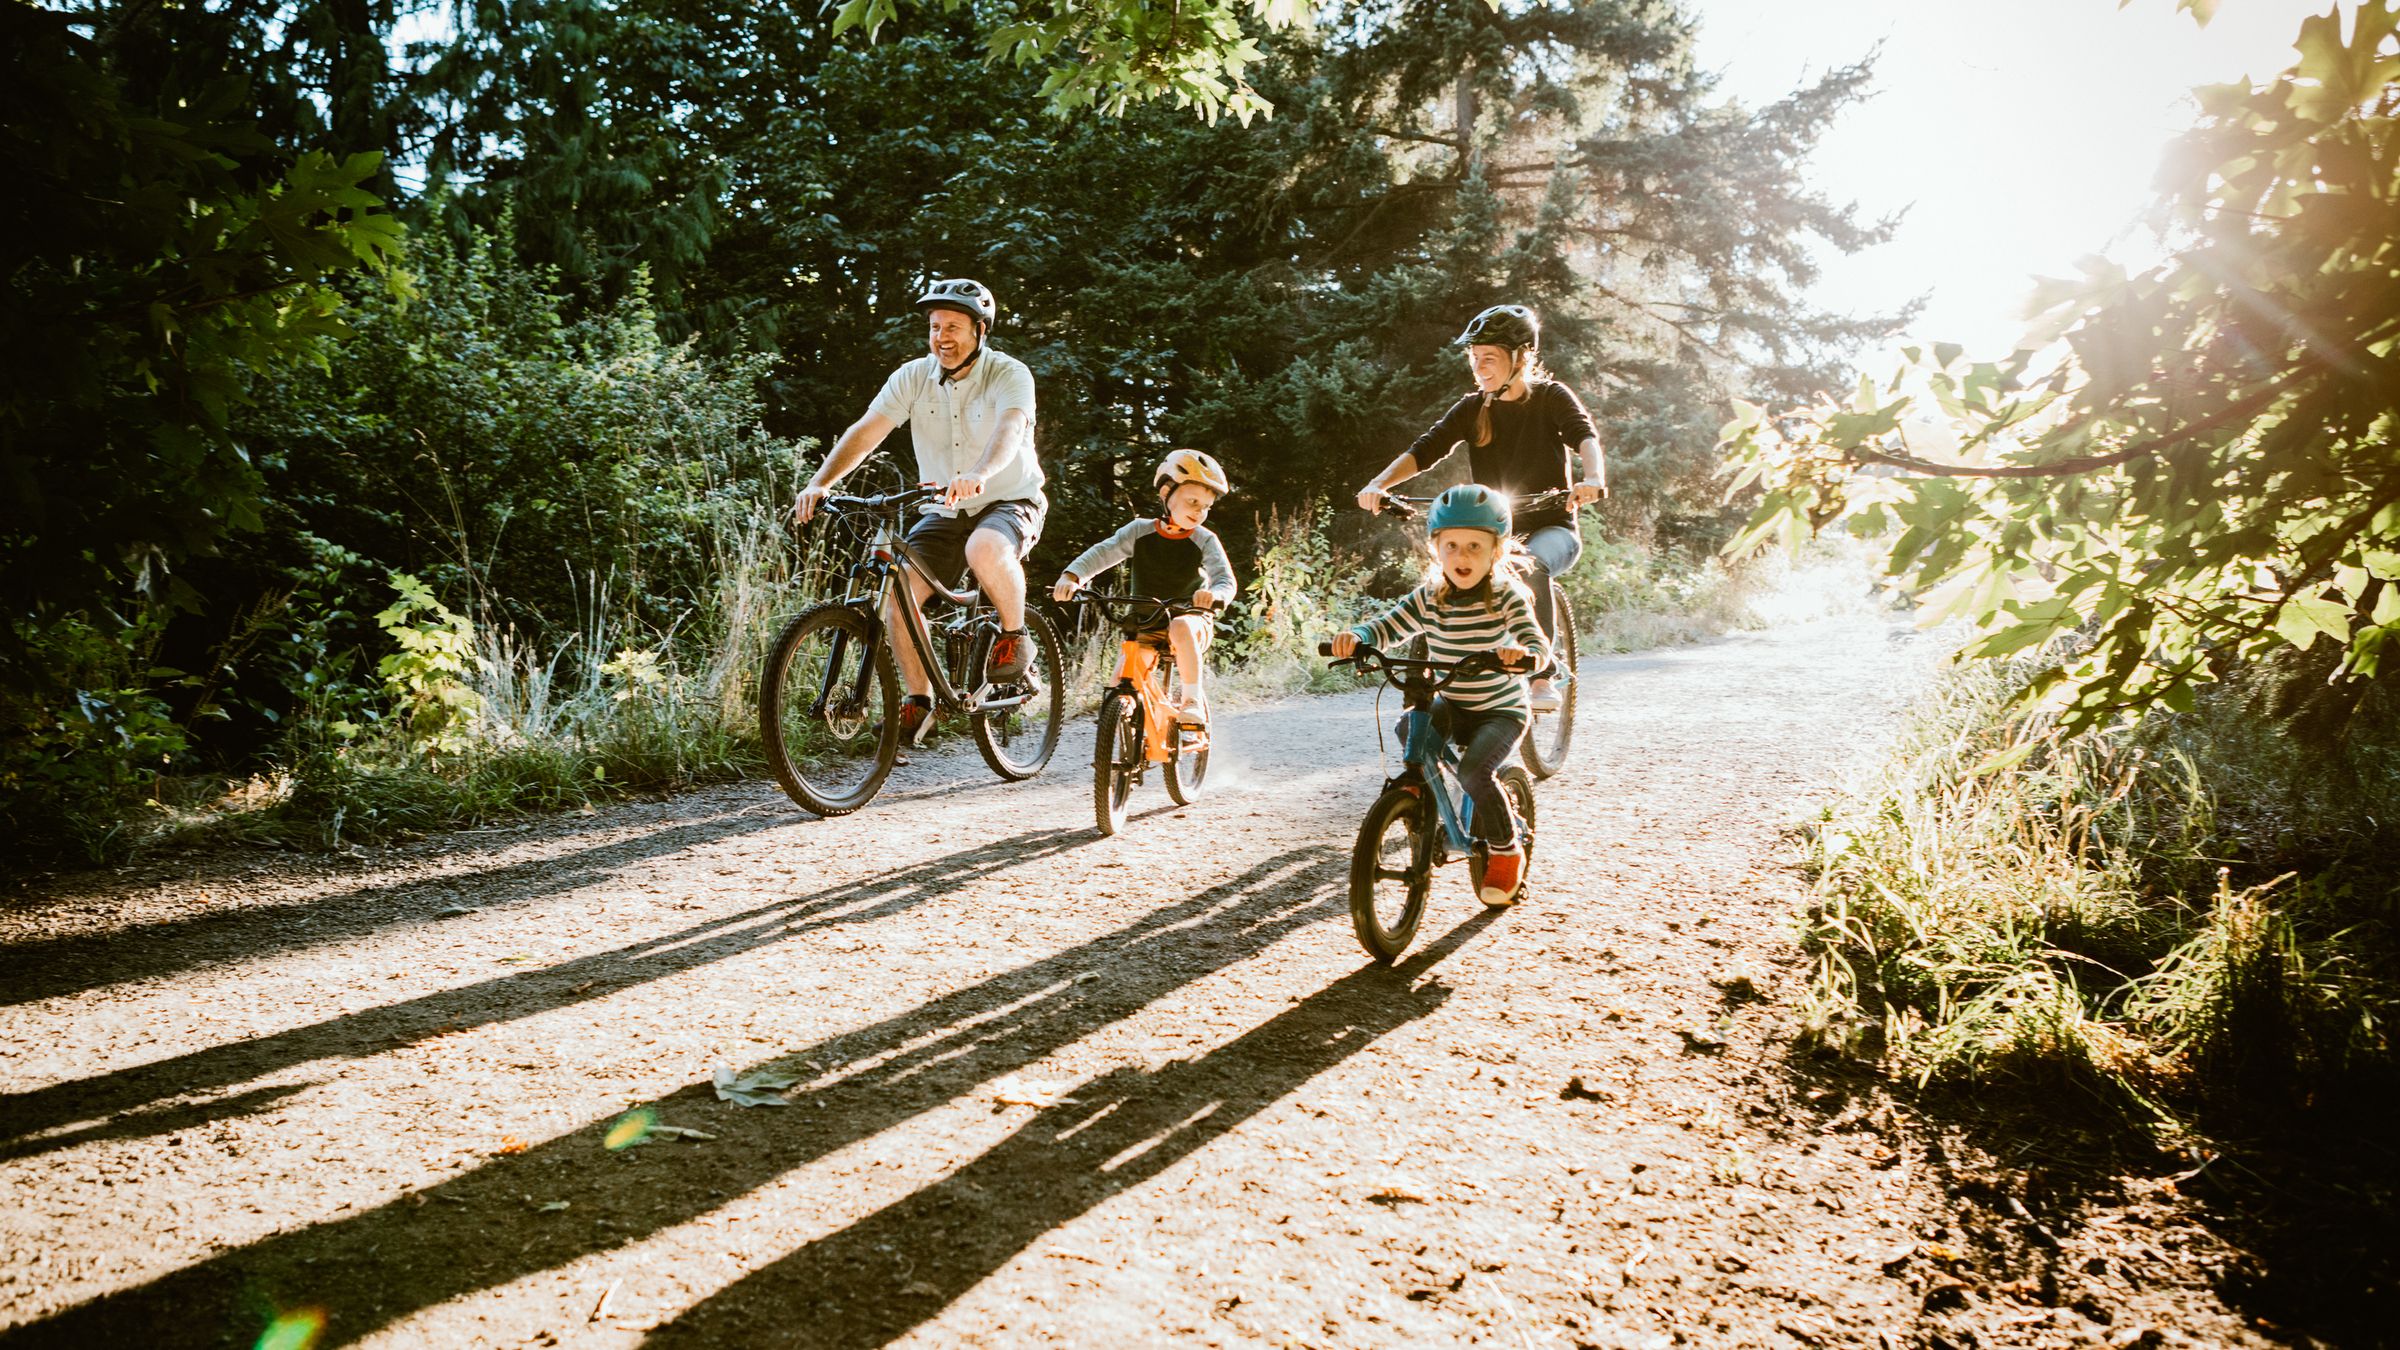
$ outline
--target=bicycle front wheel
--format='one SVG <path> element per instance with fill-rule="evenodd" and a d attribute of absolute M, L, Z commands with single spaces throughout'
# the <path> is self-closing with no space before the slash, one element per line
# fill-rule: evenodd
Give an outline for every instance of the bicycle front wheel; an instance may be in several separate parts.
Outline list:
<path fill-rule="evenodd" d="M 1003 706 L 987 709 L 979 707 L 973 713 L 974 735 L 983 757 L 994 772 L 1011 781 L 1032 777 L 1047 765 L 1059 740 L 1064 712 L 1063 657 L 1055 629 L 1043 612 L 1028 606 L 1024 616 L 1023 639 L 1032 646 L 1027 673 L 1017 685 L 994 686 L 989 679 L 991 641 L 979 642 L 971 688 Z"/>
<path fill-rule="evenodd" d="M 1095 745 L 1093 795 L 1096 827 L 1103 836 L 1113 836 L 1124 826 L 1131 790 L 1144 756 L 1144 730 L 1139 703 L 1122 693 L 1112 692 L 1104 697 L 1099 713 Z"/>
<path fill-rule="evenodd" d="M 1552 679 L 1561 699 L 1558 711 L 1533 715 L 1523 740 L 1521 754 L 1526 769 L 1537 779 L 1545 779 L 1559 772 L 1565 763 L 1573 736 L 1578 683 L 1575 615 L 1564 592 L 1553 585 L 1556 632 L 1552 639 L 1557 673 Z"/>
<path fill-rule="evenodd" d="M 809 608 L 785 628 L 772 647 L 760 682 L 759 713 L 763 751 L 781 786 L 800 805 L 822 816 L 838 816 L 859 809 L 874 798 L 896 762 L 899 730 L 895 714 L 900 702 L 896 669 L 878 624 L 862 611 L 836 602 Z"/>
<path fill-rule="evenodd" d="M 1431 883 L 1434 822 L 1425 798 L 1403 786 L 1387 789 L 1373 804 L 1362 824 L 1355 846 L 1350 879 L 1350 900 L 1355 932 L 1372 958 L 1387 964 L 1397 959 L 1413 938 L 1425 911 Z"/>

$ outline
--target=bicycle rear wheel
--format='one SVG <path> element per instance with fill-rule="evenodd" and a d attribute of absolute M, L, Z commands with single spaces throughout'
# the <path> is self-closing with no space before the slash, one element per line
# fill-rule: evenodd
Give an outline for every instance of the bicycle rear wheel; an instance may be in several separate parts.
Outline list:
<path fill-rule="evenodd" d="M 1392 787 L 1376 800 L 1362 823 L 1354 849 L 1350 880 L 1350 906 L 1357 936 L 1372 958 L 1387 964 L 1397 959 L 1413 938 L 1424 913 L 1430 890 L 1434 823 L 1425 798 L 1405 787 Z"/>
<path fill-rule="evenodd" d="M 1189 805 L 1200 793 L 1207 773 L 1210 752 L 1206 744 L 1192 750 L 1185 747 L 1186 735 L 1179 727 L 1174 733 L 1175 738 L 1164 777 L 1166 790 L 1171 800 L 1178 806 Z M 1169 662 L 1166 688 L 1171 700 L 1180 696 L 1182 683 Z"/>
<path fill-rule="evenodd" d="M 1131 790 L 1144 757 L 1144 731 L 1139 703 L 1122 693 L 1113 691 L 1103 698 L 1098 717 L 1093 764 L 1093 796 L 1096 827 L 1103 836 L 1113 836 L 1124 826 Z"/>
<path fill-rule="evenodd" d="M 824 817 L 853 812 L 872 800 L 895 764 L 898 744 L 898 680 L 889 648 L 880 641 L 880 627 L 865 612 L 836 602 L 810 608 L 791 622 L 772 646 L 758 689 L 763 751 L 781 786 L 800 805 Z"/>
<path fill-rule="evenodd" d="M 1537 779 L 1547 779 L 1564 767 L 1573 735 L 1578 684 L 1575 616 L 1565 593 L 1553 584 L 1556 634 L 1551 638 L 1558 673 L 1552 678 L 1562 700 L 1556 712 L 1533 715 L 1522 743 L 1521 754 L 1525 768 Z"/>
<path fill-rule="evenodd" d="M 991 640 L 980 641 L 974 660 L 975 674 L 969 683 L 972 690 L 993 692 L 998 698 L 1014 699 L 1030 690 L 1030 696 L 996 709 L 973 711 L 974 735 L 983 757 L 996 774 L 1013 781 L 1031 777 L 1045 768 L 1059 741 L 1064 713 L 1063 656 L 1054 626 L 1042 612 L 1029 606 L 1024 615 L 1023 639 L 1033 645 L 1024 682 L 1013 686 L 991 686 L 989 673 Z"/>

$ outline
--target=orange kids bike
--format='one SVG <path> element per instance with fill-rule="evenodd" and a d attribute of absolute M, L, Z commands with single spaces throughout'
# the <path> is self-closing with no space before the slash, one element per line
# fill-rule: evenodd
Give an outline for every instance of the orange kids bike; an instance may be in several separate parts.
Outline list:
<path fill-rule="evenodd" d="M 1208 770 L 1209 728 L 1180 723 L 1175 711 L 1181 684 L 1164 630 L 1170 619 L 1186 615 L 1208 617 L 1213 612 L 1192 604 L 1140 596 L 1098 593 L 1086 590 L 1068 603 L 1089 604 L 1106 621 L 1126 631 L 1115 681 L 1100 705 L 1094 756 L 1095 823 L 1103 836 L 1114 835 L 1123 827 L 1132 790 L 1152 765 L 1160 765 L 1167 794 L 1176 805 L 1188 805 L 1198 795 Z"/>

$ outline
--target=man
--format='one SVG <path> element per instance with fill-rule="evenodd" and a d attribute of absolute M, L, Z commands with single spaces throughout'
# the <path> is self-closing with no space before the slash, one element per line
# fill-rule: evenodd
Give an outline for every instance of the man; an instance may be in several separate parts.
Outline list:
<path fill-rule="evenodd" d="M 1038 540 L 1046 512 L 1045 481 L 1032 444 L 1035 398 L 1033 380 L 1025 364 L 985 345 L 997 311 L 991 291 L 978 282 L 964 278 L 935 280 L 915 303 L 927 315 L 929 353 L 894 370 L 864 415 L 846 430 L 794 503 L 795 520 L 806 525 L 835 486 L 902 424 L 910 425 L 920 480 L 942 487 L 906 538 L 947 585 L 970 570 L 1005 629 L 992 646 L 989 673 L 996 683 L 1023 680 L 1032 656 L 1022 630 L 1025 600 L 1022 560 Z M 893 646 L 908 697 L 900 713 L 903 744 L 920 745 L 932 726 L 931 681 L 911 643 L 895 640 Z M 896 634 L 906 620 L 895 592 L 887 619 Z M 914 598 L 921 607 L 930 591 L 924 577 L 914 577 Z"/>

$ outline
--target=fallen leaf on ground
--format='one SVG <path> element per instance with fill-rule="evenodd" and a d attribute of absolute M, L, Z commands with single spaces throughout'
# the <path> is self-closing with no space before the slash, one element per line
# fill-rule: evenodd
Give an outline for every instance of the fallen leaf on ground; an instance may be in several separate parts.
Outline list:
<path fill-rule="evenodd" d="M 721 1066 L 714 1069 L 712 1079 L 716 1098 L 743 1106 L 788 1106 L 789 1102 L 780 1093 L 799 1082 L 798 1077 L 760 1073 L 740 1076 L 731 1068 Z"/>

